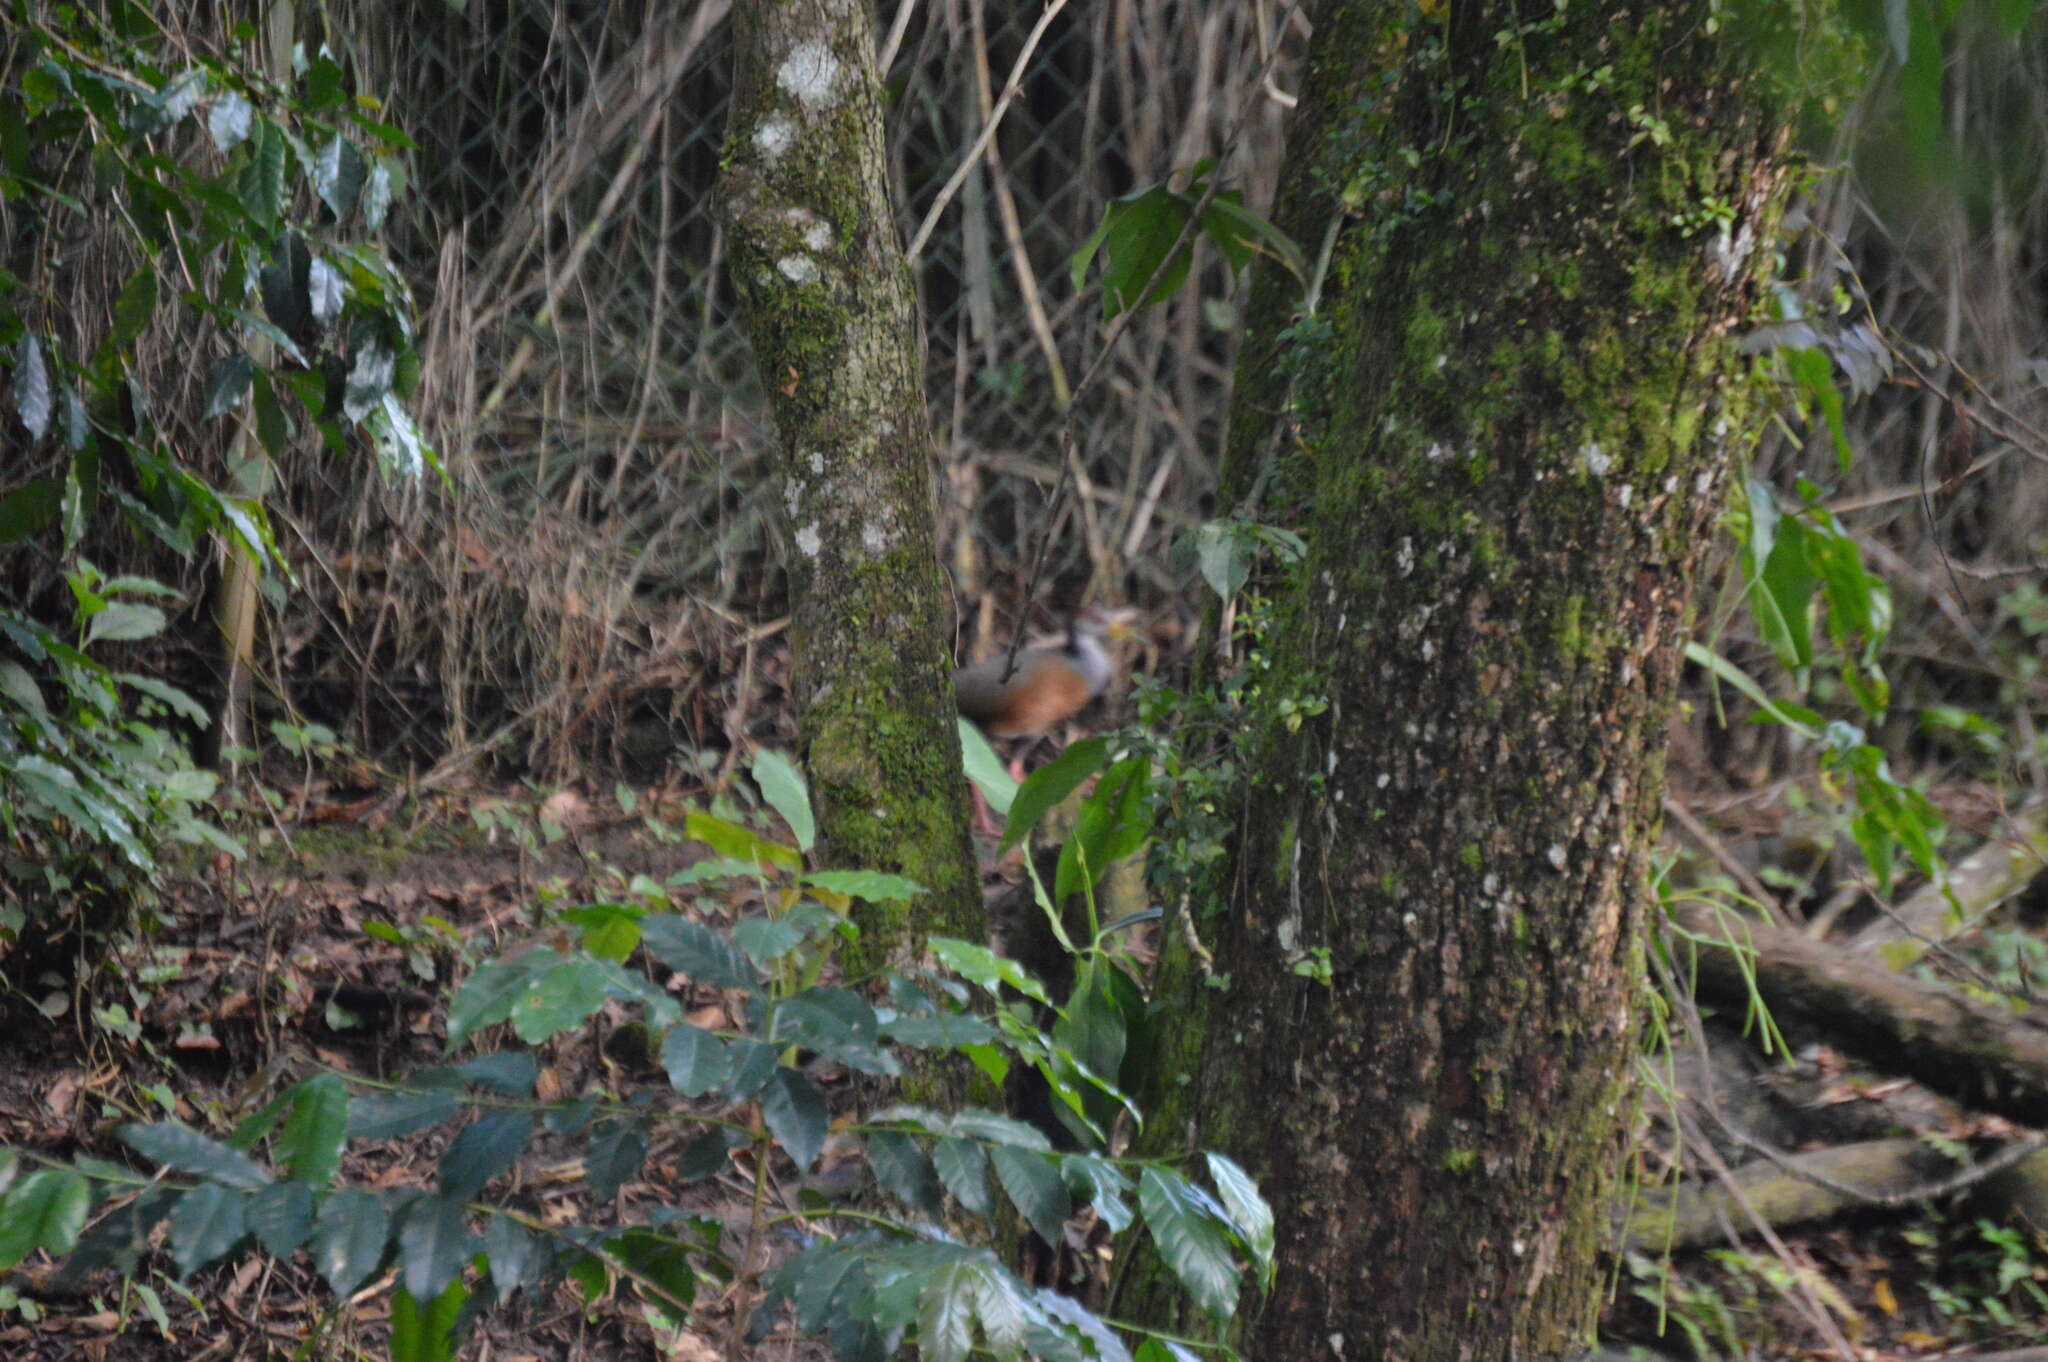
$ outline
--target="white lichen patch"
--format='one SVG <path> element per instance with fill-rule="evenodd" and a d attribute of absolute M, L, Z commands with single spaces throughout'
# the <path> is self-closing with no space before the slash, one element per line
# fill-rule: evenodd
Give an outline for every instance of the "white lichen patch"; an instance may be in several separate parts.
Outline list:
<path fill-rule="evenodd" d="M 802 104 L 807 113 L 813 114 L 830 105 L 836 95 L 842 74 L 842 64 L 825 43 L 805 42 L 794 47 L 778 68 L 775 77 L 777 86 Z"/>
<path fill-rule="evenodd" d="M 1546 853 L 1546 859 L 1553 869 L 1561 872 L 1565 869 L 1568 862 L 1568 855 L 1565 847 L 1561 844 L 1552 844 Z"/>
<path fill-rule="evenodd" d="M 768 162 L 778 161 L 793 143 L 795 136 L 794 125 L 786 119 L 771 117 L 763 122 L 755 131 L 753 141 L 757 152 Z"/>
<path fill-rule="evenodd" d="M 863 523 L 861 539 L 864 550 L 872 556 L 879 556 L 888 549 L 890 540 L 886 525 L 881 518 L 870 518 Z"/>
<path fill-rule="evenodd" d="M 822 546 L 822 539 L 817 523 L 813 522 L 799 529 L 795 536 L 795 542 L 800 552 L 807 558 L 816 558 Z"/>
<path fill-rule="evenodd" d="M 1397 547 L 1396 558 L 1397 574 L 1402 577 L 1410 575 L 1414 569 L 1416 561 L 1416 554 L 1412 538 L 1404 536 Z"/>
<path fill-rule="evenodd" d="M 832 241 L 832 232 L 828 225 L 820 222 L 812 225 L 804 232 L 803 239 L 805 246 L 813 251 L 823 251 Z"/>
<path fill-rule="evenodd" d="M 1604 477 L 1613 466 L 1612 456 L 1602 449 L 1598 442 L 1590 442 L 1580 450 L 1581 462 L 1587 472 L 1596 477 Z"/>
<path fill-rule="evenodd" d="M 822 476 L 825 470 L 825 461 L 822 452 L 814 450 L 809 455 L 808 461 L 810 470 L 814 476 Z"/>
<path fill-rule="evenodd" d="M 815 283 L 823 276 L 818 264 L 807 256 L 791 254 L 777 260 L 777 269 L 790 281 L 799 285 L 807 285 Z"/>

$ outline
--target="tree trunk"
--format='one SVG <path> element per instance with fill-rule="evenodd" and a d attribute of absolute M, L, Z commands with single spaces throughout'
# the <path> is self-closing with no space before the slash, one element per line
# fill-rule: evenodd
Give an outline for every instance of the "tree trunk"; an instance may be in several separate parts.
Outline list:
<path fill-rule="evenodd" d="M 1664 736 L 1697 562 L 1751 416 L 1731 333 L 1751 309 L 1782 205 L 1784 139 L 1744 48 L 1719 35 L 1705 0 L 1531 6 L 1452 0 L 1447 10 L 1335 0 L 1319 16 L 1275 217 L 1321 268 L 1304 323 L 1298 286 L 1267 273 L 1254 300 L 1233 415 L 1224 501 L 1303 535 L 1307 561 L 1272 589 L 1274 615 L 1248 721 L 1260 735 L 1220 902 L 1192 923 L 1229 979 L 1195 980 L 1185 959 L 1171 964 L 1153 1136 L 1227 1149 L 1248 1166 L 1282 1216 L 1274 1296 L 1245 1328 L 1244 1354 L 1264 1358 L 1520 1359 L 1574 1355 L 1593 1330 L 1630 1094 L 1649 852 L 1659 810 Z M 1139 1272 L 1128 1308 L 1157 1317 L 1156 1276 Z"/>
<path fill-rule="evenodd" d="M 964 812 L 968 799 L 955 726 L 946 617 L 932 532 L 931 440 L 922 396 L 919 323 L 887 190 L 882 137 L 882 94 L 873 63 L 873 23 L 867 4 L 798 0 L 736 6 L 733 22 L 736 88 L 727 127 L 723 194 L 733 265 L 759 372 L 770 396 L 782 452 L 783 500 L 789 516 L 794 699 L 800 714 L 801 753 L 818 809 L 823 857 L 830 864 L 899 871 L 934 891 L 918 905 L 920 927 L 978 937 L 982 914 Z M 899 906 L 865 909 L 849 969 L 856 972 L 899 960 L 912 924 Z"/>

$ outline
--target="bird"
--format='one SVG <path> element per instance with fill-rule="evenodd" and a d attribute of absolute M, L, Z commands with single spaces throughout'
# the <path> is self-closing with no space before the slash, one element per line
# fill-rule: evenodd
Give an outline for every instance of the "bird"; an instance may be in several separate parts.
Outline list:
<path fill-rule="evenodd" d="M 955 670 L 953 680 L 959 711 L 993 737 L 1034 737 L 1079 712 L 1108 686 L 1114 668 L 1104 642 L 1132 637 L 1133 610 L 1087 608 L 1073 614 L 1064 641 L 1025 649 L 1016 656 L 1013 668 L 1006 670 L 1007 654 Z M 1020 775 L 1013 761 L 1012 775 Z"/>

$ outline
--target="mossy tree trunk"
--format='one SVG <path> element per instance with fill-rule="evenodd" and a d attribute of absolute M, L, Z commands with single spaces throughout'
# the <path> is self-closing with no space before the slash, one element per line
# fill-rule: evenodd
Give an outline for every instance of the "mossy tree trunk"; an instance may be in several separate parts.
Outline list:
<path fill-rule="evenodd" d="M 823 856 L 830 864 L 900 871 L 933 890 L 913 912 L 866 911 L 854 969 L 900 960 L 914 926 L 978 936 L 981 908 L 964 813 L 968 799 L 955 728 L 946 619 L 932 529 L 931 442 L 921 389 L 921 332 L 884 177 L 882 93 L 873 58 L 873 20 L 867 4 L 822 0 L 777 0 L 734 8 L 735 90 L 727 127 L 723 205 L 748 333 L 774 408 L 791 542 L 792 639 L 802 758 L 818 808 Z"/>
<path fill-rule="evenodd" d="M 1745 47 L 1716 32 L 1708 0 L 1333 2 L 1319 15 L 1276 217 L 1313 259 L 1328 251 L 1314 319 L 1303 322 L 1300 285 L 1267 275 L 1254 301 L 1231 431 L 1225 502 L 1304 536 L 1309 557 L 1277 593 L 1240 836 L 1230 851 L 1227 899 L 1194 922 L 1229 982 L 1175 972 L 1151 1136 L 1229 1150 L 1259 1177 L 1280 1218 L 1280 1275 L 1272 1300 L 1245 1325 L 1244 1355 L 1263 1358 L 1535 1359 L 1573 1355 L 1588 1338 L 1599 1302 L 1638 1031 L 1646 861 L 1658 814 L 1666 717 L 1687 630 L 1692 577 L 1752 418 L 1731 333 L 1754 305 L 1786 182 L 1785 137 Z M 1154 1274 L 1138 1272 L 1118 1313 L 1166 1311 Z M 1328 709 L 1290 728 L 1280 702 L 1321 696 Z"/>

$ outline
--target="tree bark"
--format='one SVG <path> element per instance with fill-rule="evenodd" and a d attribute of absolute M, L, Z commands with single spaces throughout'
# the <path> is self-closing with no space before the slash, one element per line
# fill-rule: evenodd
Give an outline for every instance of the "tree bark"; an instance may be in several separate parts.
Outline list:
<path fill-rule="evenodd" d="M 913 911 L 864 906 L 848 967 L 853 973 L 901 961 L 916 927 L 978 937 L 983 917 L 965 818 L 968 798 L 955 727 L 946 616 L 932 531 L 931 440 L 922 396 L 921 333 L 887 189 L 882 139 L 883 99 L 874 61 L 870 6 L 827 0 L 737 5 L 733 16 L 736 88 L 726 133 L 723 205 L 749 337 L 775 415 L 789 525 L 794 699 L 799 711 L 801 758 L 810 778 L 828 864 L 899 871 L 932 889 Z"/>
<path fill-rule="evenodd" d="M 1259 734 L 1222 895 L 1192 922 L 1229 979 L 1198 981 L 1183 957 L 1170 970 L 1150 1133 L 1228 1150 L 1250 1167 L 1281 1214 L 1274 1296 L 1243 1330 L 1245 1355 L 1276 1358 L 1529 1359 L 1576 1355 L 1592 1334 L 1624 1141 L 1651 839 L 1659 813 L 1665 728 L 1697 563 L 1751 414 L 1731 332 L 1750 310 L 1784 193 L 1783 135 L 1743 49 L 1716 32 L 1710 4 L 1688 0 L 1534 6 L 1455 0 L 1444 10 L 1337 0 L 1319 13 L 1276 217 L 1313 260 L 1326 255 L 1314 320 L 1301 318 L 1299 287 L 1267 274 L 1254 300 L 1233 411 L 1225 501 L 1303 535 L 1307 562 L 1270 586 L 1276 608 L 1248 721 Z M 1155 1274 L 1139 1272 L 1118 1312 L 1168 1313 Z"/>

